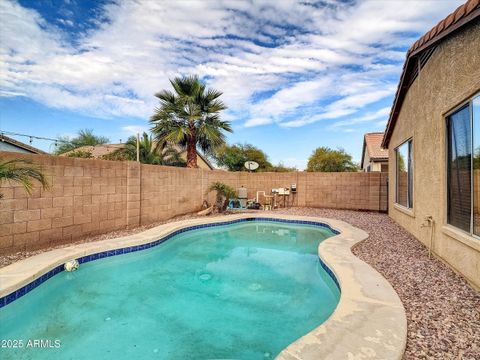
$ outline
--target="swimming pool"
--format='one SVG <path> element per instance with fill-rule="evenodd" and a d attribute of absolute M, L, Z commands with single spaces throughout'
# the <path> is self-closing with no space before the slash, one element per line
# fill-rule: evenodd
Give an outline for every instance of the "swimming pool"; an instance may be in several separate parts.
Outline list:
<path fill-rule="evenodd" d="M 84 263 L 73 273 L 61 272 L 34 290 L 0 309 L 0 338 L 23 340 L 24 347 L 20 349 L 2 349 L 2 358 L 29 359 L 51 359 L 56 357 L 80 359 L 103 358 L 134 359 L 167 358 L 226 358 L 259 359 L 272 358 L 291 343 L 324 322 L 334 310 L 340 298 L 340 291 L 334 279 L 324 268 L 318 257 L 318 243 L 336 234 L 330 227 L 304 223 L 280 222 L 257 219 L 205 228 L 198 227 L 177 234 L 158 246 L 144 250 Z M 27 341 L 36 340 L 51 340 L 51 348 L 26 348 Z"/>

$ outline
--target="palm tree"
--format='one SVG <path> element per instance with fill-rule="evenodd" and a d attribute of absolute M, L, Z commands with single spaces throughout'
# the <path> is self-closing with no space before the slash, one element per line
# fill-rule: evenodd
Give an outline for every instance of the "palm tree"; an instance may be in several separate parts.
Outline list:
<path fill-rule="evenodd" d="M 185 162 L 181 157 L 179 152 L 171 146 L 167 144 L 161 144 L 152 139 L 152 136 L 144 132 L 140 138 L 139 147 L 139 159 L 141 163 L 158 165 L 179 166 L 185 166 Z M 116 150 L 111 154 L 103 157 L 110 160 L 136 160 L 137 154 L 137 140 L 135 136 L 131 136 L 125 144 L 125 146 Z"/>
<path fill-rule="evenodd" d="M 37 166 L 31 165 L 32 161 L 24 159 L 16 159 L 4 161 L 0 157 L 0 184 L 6 181 L 20 183 L 24 188 L 26 192 L 30 195 L 33 189 L 33 181 L 38 181 L 46 191 L 50 186 L 46 177 Z M 4 194 L 0 194 L 0 198 L 2 198 Z"/>
<path fill-rule="evenodd" d="M 223 93 L 214 89 L 207 89 L 197 76 L 185 76 L 177 77 L 170 81 L 174 91 L 164 90 L 154 95 L 160 100 L 160 107 L 156 109 L 154 114 L 151 118 L 152 130 L 160 143 L 167 143 L 176 144 L 187 148 L 187 167 L 197 167 L 197 146 L 205 153 L 212 153 L 214 149 L 226 143 L 223 131 L 232 132 L 230 122 L 221 120 L 219 113 L 227 108 L 219 98 Z"/>
<path fill-rule="evenodd" d="M 215 182 L 208 188 L 207 193 L 214 191 L 216 192 L 216 207 L 219 212 L 223 212 L 227 206 L 229 199 L 236 197 L 235 190 L 229 186 L 223 183 L 219 182 Z"/>

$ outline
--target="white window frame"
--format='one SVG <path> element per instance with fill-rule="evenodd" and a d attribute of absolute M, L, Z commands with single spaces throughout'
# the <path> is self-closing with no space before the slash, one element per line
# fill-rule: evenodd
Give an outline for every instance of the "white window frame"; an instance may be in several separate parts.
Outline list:
<path fill-rule="evenodd" d="M 413 200 L 413 195 L 414 191 L 413 186 L 414 181 L 413 176 L 413 138 L 409 138 L 403 142 L 394 149 L 395 157 L 395 204 L 402 207 L 407 209 L 412 210 L 414 205 Z M 399 174 L 398 169 L 398 152 L 401 147 L 406 144 L 408 145 L 408 156 L 406 165 L 408 169 L 407 186 L 407 203 L 406 205 L 398 203 L 399 191 L 399 183 L 398 178 Z"/>
<path fill-rule="evenodd" d="M 469 235 L 475 239 L 480 240 L 480 234 L 475 234 L 474 231 L 475 224 L 474 223 L 474 208 L 475 204 L 474 181 L 474 168 L 473 164 L 475 152 L 474 124 L 473 103 L 474 99 L 480 98 L 480 93 L 476 93 L 465 101 L 464 101 L 452 110 L 445 114 L 444 118 L 446 142 L 445 143 L 445 157 L 446 165 L 445 170 L 447 178 L 445 192 L 446 205 L 445 214 L 445 221 L 447 225 L 452 227 L 459 231 Z M 449 143 L 448 122 L 450 117 L 463 109 L 468 104 L 471 130 L 471 144 L 472 148 L 470 189 L 471 193 L 470 228 L 468 232 L 449 223 L 449 200 L 448 193 L 449 189 L 448 176 L 448 168 L 449 164 L 448 153 Z"/>

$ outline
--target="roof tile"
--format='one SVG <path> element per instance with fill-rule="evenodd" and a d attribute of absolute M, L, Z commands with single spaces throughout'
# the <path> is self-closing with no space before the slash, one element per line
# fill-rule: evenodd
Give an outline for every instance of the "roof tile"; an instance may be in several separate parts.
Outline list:
<path fill-rule="evenodd" d="M 466 11 L 466 9 L 465 7 L 461 7 L 454 13 L 455 17 L 454 15 L 454 21 L 456 22 L 462 17 L 463 17 Z"/>
<path fill-rule="evenodd" d="M 366 147 L 367 152 L 370 158 L 371 159 L 375 160 L 388 159 L 388 150 L 382 149 L 381 146 L 384 134 L 383 132 L 376 132 L 374 133 L 366 133 L 364 137 L 365 141 Z"/>
<path fill-rule="evenodd" d="M 443 39 L 447 35 L 468 23 L 480 17 L 480 0 L 469 0 L 457 8 L 454 12 L 450 14 L 414 43 L 407 52 L 407 57 L 403 67 L 401 79 L 398 85 L 397 90 L 389 119 L 387 124 L 382 146 L 387 146 L 392 132 L 396 122 L 397 117 L 405 95 L 406 91 L 408 91 L 410 78 L 407 73 L 410 71 L 407 65 L 411 63 L 412 59 L 425 49 L 432 46 Z"/>
<path fill-rule="evenodd" d="M 480 1 L 478 0 L 474 1 L 469 1 L 466 5 L 466 12 L 469 13 L 476 7 L 480 4 Z"/>
<path fill-rule="evenodd" d="M 122 148 L 126 145 L 124 144 L 99 144 L 101 145 L 96 145 L 92 146 L 88 145 L 79 147 L 75 149 L 61 154 L 60 156 L 68 156 L 72 153 L 80 151 L 87 152 L 91 153 L 92 157 L 96 158 L 100 158 L 113 152 L 118 149 Z"/>
<path fill-rule="evenodd" d="M 412 47 L 409 49 L 408 54 L 414 51 L 424 44 L 433 39 L 451 26 L 470 14 L 472 12 L 480 5 L 480 0 L 469 0 L 464 4 L 458 7 L 454 12 L 450 14 L 414 43 Z"/>

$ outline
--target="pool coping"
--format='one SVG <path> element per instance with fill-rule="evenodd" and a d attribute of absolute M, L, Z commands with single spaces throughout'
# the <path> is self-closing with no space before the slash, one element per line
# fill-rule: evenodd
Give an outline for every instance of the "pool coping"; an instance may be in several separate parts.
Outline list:
<path fill-rule="evenodd" d="M 368 237 L 367 233 L 340 220 L 315 217 L 254 213 L 256 214 L 238 214 L 206 218 L 190 219 L 164 224 L 137 234 L 94 242 L 74 245 L 64 248 L 48 251 L 17 262 L 0 269 L 0 299 L 17 292 L 18 297 L 23 296 L 22 289 L 36 286 L 61 271 L 64 263 L 72 259 L 80 259 L 80 263 L 115 255 L 115 250 L 128 248 L 135 249 L 128 252 L 141 250 L 155 246 L 187 228 L 199 228 L 209 224 L 230 223 L 252 218 L 260 219 L 282 220 L 292 222 L 309 222 L 326 225 L 339 233 L 321 242 L 318 249 L 319 257 L 341 287 L 341 297 L 333 314 L 322 324 L 292 343 L 278 355 L 277 359 L 293 360 L 322 359 L 355 359 L 359 358 L 392 359 L 401 359 L 405 350 L 407 325 L 405 311 L 397 294 L 385 278 L 370 266 L 352 254 L 351 248 Z M 100 252 L 106 255 L 99 257 Z M 145 246 L 155 242 L 155 245 Z"/>

